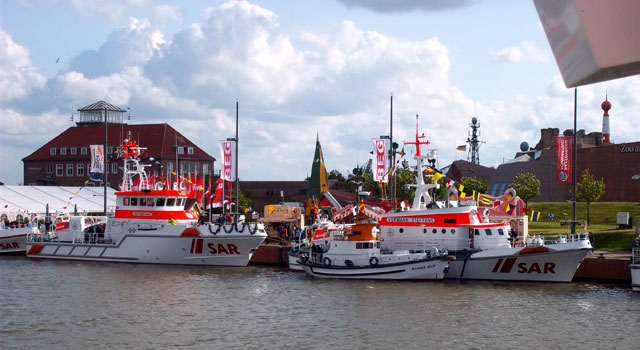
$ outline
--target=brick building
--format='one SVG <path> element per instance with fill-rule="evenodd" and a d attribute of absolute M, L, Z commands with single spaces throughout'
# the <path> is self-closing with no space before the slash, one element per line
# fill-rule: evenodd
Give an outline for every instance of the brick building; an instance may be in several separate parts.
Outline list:
<path fill-rule="evenodd" d="M 130 137 L 147 150 L 141 157 L 145 164 L 152 165 L 146 169 L 149 175 L 164 175 L 175 171 L 184 174 L 208 175 L 213 172 L 215 159 L 189 140 L 168 124 L 149 124 L 127 125 L 124 118 L 125 110 L 104 101 L 100 101 L 79 109 L 79 120 L 75 126 L 69 128 L 23 159 L 24 171 L 24 185 L 80 186 L 88 179 L 91 160 L 90 145 L 104 144 L 106 135 L 107 175 L 107 184 L 115 189 L 122 179 L 122 162 L 115 153 L 124 139 Z M 93 184 L 101 185 L 90 181 L 89 186 Z"/>

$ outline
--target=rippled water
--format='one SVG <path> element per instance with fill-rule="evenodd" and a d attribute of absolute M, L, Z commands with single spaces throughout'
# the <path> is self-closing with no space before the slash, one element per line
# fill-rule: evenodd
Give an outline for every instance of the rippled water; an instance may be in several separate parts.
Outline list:
<path fill-rule="evenodd" d="M 267 267 L 219 268 L 176 267 L 33 260 L 22 257 L 1 257 L 0 265 L 0 349 L 84 349 L 89 348 L 146 349 L 174 348 L 207 349 L 502 349 L 524 348 L 638 349 L 640 342 L 640 293 L 633 293 L 628 285 L 612 285 L 583 283 L 555 284 L 458 281 L 430 282 L 394 282 L 319 280 L 283 269 Z"/>

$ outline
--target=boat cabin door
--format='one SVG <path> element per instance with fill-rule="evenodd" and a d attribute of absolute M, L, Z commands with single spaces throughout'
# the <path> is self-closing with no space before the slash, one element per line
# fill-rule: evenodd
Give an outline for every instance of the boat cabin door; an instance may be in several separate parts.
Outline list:
<path fill-rule="evenodd" d="M 470 249 L 474 249 L 474 230 L 473 228 L 469 228 L 468 231 L 469 243 L 469 247 Z"/>

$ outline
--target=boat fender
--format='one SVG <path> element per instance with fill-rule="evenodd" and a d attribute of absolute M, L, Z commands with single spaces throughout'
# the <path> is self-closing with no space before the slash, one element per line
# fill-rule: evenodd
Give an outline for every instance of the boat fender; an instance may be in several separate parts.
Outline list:
<path fill-rule="evenodd" d="M 331 259 L 326 257 L 325 257 L 323 261 L 323 266 L 327 267 L 330 266 L 331 266 Z"/>
<path fill-rule="evenodd" d="M 371 266 L 377 266 L 378 264 L 378 259 L 375 257 L 371 257 L 369 261 Z"/>

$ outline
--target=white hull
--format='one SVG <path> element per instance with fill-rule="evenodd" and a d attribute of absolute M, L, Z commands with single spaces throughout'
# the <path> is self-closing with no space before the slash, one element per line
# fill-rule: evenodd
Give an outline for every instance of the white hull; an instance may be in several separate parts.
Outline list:
<path fill-rule="evenodd" d="M 632 290 L 636 292 L 640 292 L 640 264 L 632 264 L 630 265 L 631 273 L 631 278 Z"/>
<path fill-rule="evenodd" d="M 331 266 L 327 268 L 319 265 L 305 264 L 299 264 L 304 270 L 308 274 L 315 277 L 324 278 L 353 279 L 368 279 L 391 280 L 438 280 L 443 279 L 446 269 L 448 265 L 448 261 L 436 259 L 393 264 L 361 267 Z"/>
<path fill-rule="evenodd" d="M 112 262 L 213 266 L 246 266 L 254 252 L 267 235 L 261 232 L 251 235 L 247 232 L 220 233 L 216 235 L 201 231 L 198 236 L 164 235 L 160 234 L 150 235 L 136 233 L 124 235 L 118 242 L 112 244 L 108 243 L 69 242 L 49 241 L 40 242 L 36 241 L 27 241 L 27 257 L 34 258 Z"/>
<path fill-rule="evenodd" d="M 461 279 L 524 281 L 553 282 L 570 282 L 583 259 L 589 253 L 591 249 L 579 249 L 523 254 L 518 254 L 519 248 L 510 248 L 485 251 L 472 254 L 469 258 L 460 258 L 450 262 L 446 278 Z"/>
<path fill-rule="evenodd" d="M 288 254 L 288 266 L 290 270 L 299 272 L 303 272 L 304 270 L 300 264 L 296 261 L 299 259 L 299 256 L 297 255 Z"/>
<path fill-rule="evenodd" d="M 26 251 L 26 241 L 27 235 L 35 230 L 37 232 L 36 228 L 26 228 L 4 229 L 0 229 L 0 255 L 7 254 L 5 255 L 14 254 L 24 254 Z"/>

